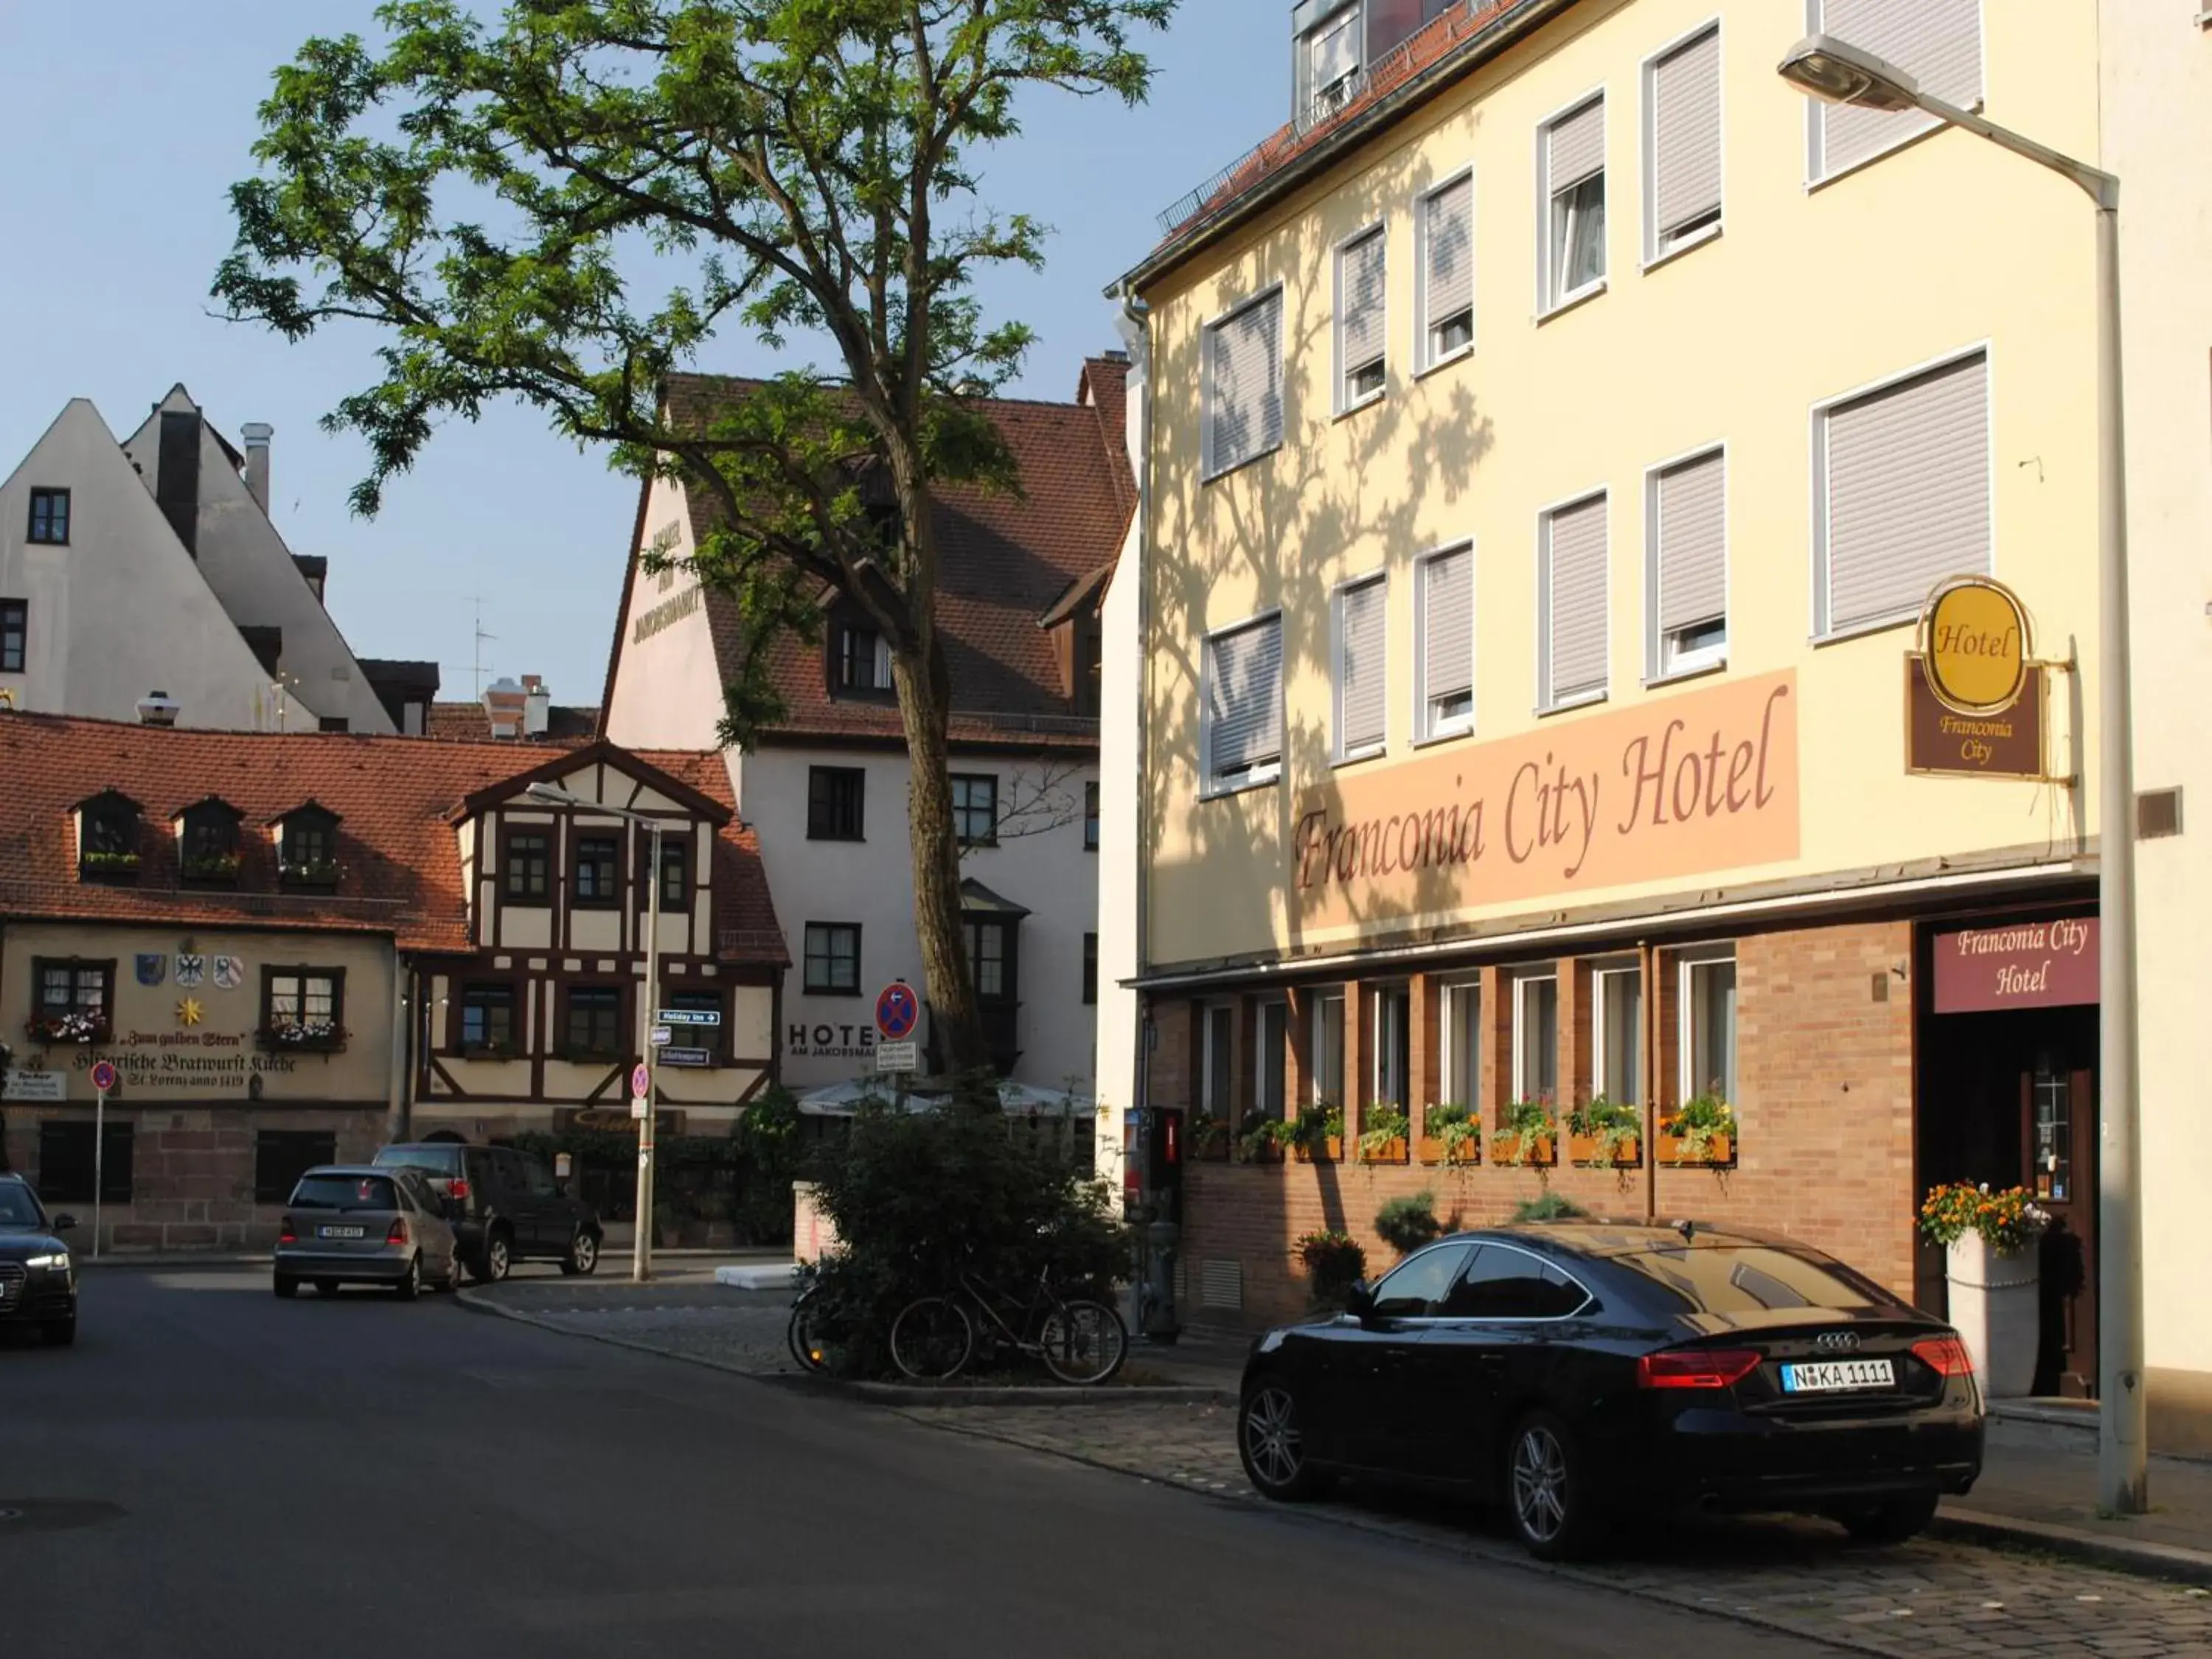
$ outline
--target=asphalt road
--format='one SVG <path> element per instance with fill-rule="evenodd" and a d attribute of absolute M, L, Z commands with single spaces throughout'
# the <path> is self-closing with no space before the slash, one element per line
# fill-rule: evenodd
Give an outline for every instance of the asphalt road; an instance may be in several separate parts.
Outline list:
<path fill-rule="evenodd" d="M 1211 1502 L 1011 1446 L 939 1432 L 856 1405 L 560 1336 L 432 1300 L 409 1306 L 367 1291 L 276 1302 L 264 1269 L 99 1269 L 87 1276 L 79 1346 L 69 1352 L 0 1340 L 0 1653 L 157 1659 L 434 1655 L 606 1659 L 611 1656 L 1008 1656 L 1038 1650 L 1070 1659 L 1477 1650 L 1553 1656 L 1807 1656 L 1832 1650 L 1736 1625 L 1242 1504 Z"/>

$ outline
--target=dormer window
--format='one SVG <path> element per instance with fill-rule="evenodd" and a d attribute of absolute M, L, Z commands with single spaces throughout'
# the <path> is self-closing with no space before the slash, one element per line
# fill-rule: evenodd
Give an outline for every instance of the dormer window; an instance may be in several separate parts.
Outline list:
<path fill-rule="evenodd" d="M 342 873 L 338 860 L 338 816 L 311 803 L 289 813 L 280 822 L 277 840 L 281 880 L 287 887 L 335 888 Z"/>
<path fill-rule="evenodd" d="M 134 881 L 140 864 L 140 808 L 137 803 L 112 790 L 87 801 L 78 808 L 80 878 Z"/>
<path fill-rule="evenodd" d="M 234 884 L 242 865 L 238 832 L 240 813 L 226 803 L 211 797 L 185 810 L 179 817 L 179 873 L 187 882 Z"/>
<path fill-rule="evenodd" d="M 1362 64 L 1361 37 L 1362 8 L 1357 3 L 1347 6 L 1327 19 L 1306 37 L 1305 51 L 1308 91 L 1304 112 L 1307 121 L 1321 120 L 1344 106 L 1357 92 Z"/>
<path fill-rule="evenodd" d="M 833 696 L 882 696 L 894 690 L 889 644 L 878 631 L 863 623 L 848 619 L 833 619 L 830 627 L 830 688 Z"/>

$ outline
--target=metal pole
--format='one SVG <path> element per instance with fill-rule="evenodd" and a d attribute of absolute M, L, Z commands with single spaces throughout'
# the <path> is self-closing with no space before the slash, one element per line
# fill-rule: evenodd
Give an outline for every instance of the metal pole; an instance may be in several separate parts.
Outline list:
<path fill-rule="evenodd" d="M 655 1080 L 650 1027 L 658 1003 L 658 933 L 662 875 L 662 827 L 656 820 L 647 824 L 649 839 L 648 904 L 645 945 L 647 957 L 644 1000 L 640 1012 L 640 1048 L 647 1080 L 643 1118 L 640 1121 L 633 1261 L 633 1281 L 642 1285 L 652 1279 L 651 1240 L 653 1196 L 654 1105 Z"/>
<path fill-rule="evenodd" d="M 2141 1224 L 2131 682 L 2117 187 L 2097 207 L 2100 686 L 2100 743 L 2103 763 L 2099 805 L 2100 946 L 2099 1295 L 2100 1501 L 2112 1514 L 2142 1514 L 2148 1510 Z"/>
<path fill-rule="evenodd" d="M 93 1227 L 92 1257 L 100 1258 L 104 1181 L 104 1121 L 106 1090 L 96 1091 L 94 1162 L 94 1189 L 93 1200 Z"/>

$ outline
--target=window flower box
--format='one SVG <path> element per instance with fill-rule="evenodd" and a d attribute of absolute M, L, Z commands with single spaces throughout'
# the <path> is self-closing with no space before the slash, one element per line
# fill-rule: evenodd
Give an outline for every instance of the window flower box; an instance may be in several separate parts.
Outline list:
<path fill-rule="evenodd" d="M 307 1020 L 289 1022 L 265 1027 L 258 1035 L 259 1046 L 264 1052 L 276 1053 L 294 1052 L 332 1053 L 343 1051 L 350 1033 L 333 1021 Z"/>
<path fill-rule="evenodd" d="M 1419 1158 L 1425 1164 L 1473 1165 L 1481 1162 L 1481 1125 L 1465 1105 L 1449 1103 L 1431 1104 L 1424 1114 L 1419 1143 Z"/>
<path fill-rule="evenodd" d="M 280 879 L 287 887 L 331 888 L 337 885 L 343 874 L 343 867 L 334 860 L 287 860 L 279 865 Z"/>
<path fill-rule="evenodd" d="M 1556 1143 L 1559 1126 L 1548 1099 L 1514 1101 L 1507 1109 L 1500 1129 L 1492 1137 L 1492 1159 L 1494 1164 L 1517 1166 L 1549 1166 L 1556 1163 Z"/>
<path fill-rule="evenodd" d="M 136 852 L 87 850 L 80 854 L 80 876 L 83 878 L 104 880 L 134 880 L 141 864 L 141 855 Z"/>
<path fill-rule="evenodd" d="M 505 1060 L 520 1057 L 519 1046 L 511 1041 L 501 1042 L 462 1043 L 456 1052 L 463 1060 Z"/>
<path fill-rule="evenodd" d="M 1735 1164 L 1739 1127 L 1731 1104 L 1711 1094 L 1692 1099 L 1659 1123 L 1657 1152 L 1661 1164 L 1674 1166 L 1725 1168 Z"/>
<path fill-rule="evenodd" d="M 89 1012 L 70 1012 L 67 1013 L 33 1015 L 25 1024 L 26 1034 L 32 1042 L 46 1045 L 83 1045 L 107 1041 L 111 1031 L 105 1017 Z"/>
<path fill-rule="evenodd" d="M 1601 1096 L 1568 1115 L 1568 1149 L 1571 1163 L 1581 1167 L 1627 1169 L 1639 1166 L 1641 1160 L 1641 1114 L 1632 1106 L 1612 1102 Z"/>
<path fill-rule="evenodd" d="M 1345 1133 L 1344 1115 L 1340 1109 L 1322 1103 L 1302 1108 L 1290 1126 L 1294 1156 L 1299 1163 L 1337 1163 L 1342 1161 Z"/>
<path fill-rule="evenodd" d="M 1229 1161 L 1231 1146 L 1229 1125 L 1218 1117 L 1200 1115 L 1189 1118 L 1187 1131 L 1191 1158 L 1194 1161 L 1219 1163 Z"/>
<path fill-rule="evenodd" d="M 1369 1106 L 1362 1115 L 1360 1133 L 1357 1145 L 1359 1162 L 1371 1164 L 1405 1164 L 1408 1160 L 1407 1138 L 1410 1126 L 1406 1112 L 1394 1105 L 1384 1103 Z"/>
<path fill-rule="evenodd" d="M 243 860 L 238 853 L 189 854 L 181 862 L 181 873 L 186 880 L 206 882 L 235 882 L 240 872 Z"/>

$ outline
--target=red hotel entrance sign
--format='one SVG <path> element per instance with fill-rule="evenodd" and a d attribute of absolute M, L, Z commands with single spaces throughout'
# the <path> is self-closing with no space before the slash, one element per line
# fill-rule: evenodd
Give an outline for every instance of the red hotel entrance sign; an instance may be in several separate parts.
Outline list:
<path fill-rule="evenodd" d="M 2094 918 L 2065 918 L 1964 929 L 1938 934 L 1935 941 L 1934 1012 L 1939 1014 L 2087 1005 L 2099 1001 L 2099 922 Z"/>

